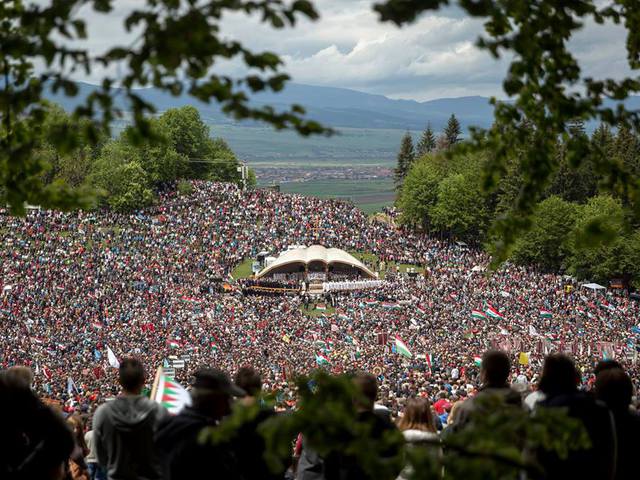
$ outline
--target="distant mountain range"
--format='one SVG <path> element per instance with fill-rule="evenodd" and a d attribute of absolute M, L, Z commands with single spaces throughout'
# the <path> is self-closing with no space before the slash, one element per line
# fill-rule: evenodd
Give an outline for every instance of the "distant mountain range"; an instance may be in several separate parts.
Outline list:
<path fill-rule="evenodd" d="M 344 88 L 326 87 L 289 83 L 283 91 L 278 93 L 267 92 L 254 95 L 251 101 L 256 105 L 269 104 L 280 109 L 285 109 L 293 104 L 300 104 L 307 109 L 308 117 L 333 127 L 376 129 L 393 129 L 422 131 L 429 122 L 436 132 L 441 131 L 452 113 L 458 118 L 465 134 L 469 126 L 489 127 L 493 120 L 493 108 L 489 103 L 489 98 L 480 96 L 469 96 L 454 98 L 444 98 L 421 102 L 410 100 L 394 100 L 381 95 L 370 94 Z M 139 94 L 146 100 L 154 104 L 160 113 L 170 108 L 192 104 L 199 109 L 203 118 L 210 124 L 249 126 L 257 126 L 252 122 L 238 122 L 223 114 L 217 104 L 204 104 L 185 94 L 176 97 L 155 88 L 138 89 Z M 48 98 L 60 104 L 67 110 L 71 110 L 98 87 L 85 83 L 79 83 L 79 96 L 72 98 L 59 94 L 48 93 Z M 627 108 L 636 110 L 640 109 L 640 95 L 625 100 Z M 116 104 L 126 110 L 122 96 L 116 96 Z M 596 125 L 586 125 L 590 131 Z"/>
<path fill-rule="evenodd" d="M 260 93 L 253 96 L 252 101 L 255 105 L 269 104 L 282 110 L 293 104 L 300 104 L 307 109 L 308 117 L 334 127 L 398 129 L 407 130 L 423 130 L 429 122 L 437 132 L 442 129 L 451 113 L 455 113 L 464 130 L 471 125 L 486 127 L 491 124 L 493 117 L 493 108 L 486 97 L 474 96 L 438 99 L 424 102 L 408 100 L 394 100 L 381 95 L 375 95 L 342 88 L 313 86 L 291 83 L 281 93 Z M 192 104 L 197 107 L 206 121 L 213 124 L 237 124 L 239 123 L 223 114 L 217 105 L 202 103 L 185 94 L 175 97 L 154 88 L 146 88 L 137 90 L 144 99 L 154 104 L 159 113 L 171 108 Z M 85 83 L 78 83 L 79 93 L 77 97 L 70 98 L 60 94 L 48 93 L 48 98 L 60 104 L 67 110 L 71 110 L 98 87 Z M 116 96 L 116 104 L 126 110 L 122 97 Z M 255 125 L 251 122 L 241 122 L 249 126 Z"/>

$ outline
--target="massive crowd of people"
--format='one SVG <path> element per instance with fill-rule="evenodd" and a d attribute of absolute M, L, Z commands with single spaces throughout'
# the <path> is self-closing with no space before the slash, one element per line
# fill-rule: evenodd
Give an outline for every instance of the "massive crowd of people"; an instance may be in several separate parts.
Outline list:
<path fill-rule="evenodd" d="M 479 360 L 484 351 L 497 348 L 509 353 L 513 366 L 508 379 L 521 393 L 536 389 L 546 354 L 554 352 L 571 354 L 579 368 L 581 388 L 590 389 L 595 382 L 594 367 L 602 359 L 616 359 L 624 365 L 638 387 L 639 373 L 637 363 L 640 305 L 623 294 L 583 289 L 577 280 L 508 264 L 490 276 L 485 273 L 489 258 L 480 250 L 397 228 L 389 211 L 390 221 L 372 221 L 350 203 L 258 190 L 243 191 L 230 184 L 194 182 L 194 193 L 184 196 L 166 192 L 157 206 L 128 215 L 104 211 L 65 213 L 33 209 L 25 219 L 0 214 L 0 366 L 5 369 L 20 364 L 34 371 L 33 387 L 40 397 L 70 413 L 90 413 L 119 391 L 108 349 L 118 358 L 140 357 L 150 369 L 184 359 L 184 368 L 175 368 L 176 379 L 185 384 L 196 367 L 207 365 L 232 373 L 249 364 L 260 373 L 266 390 L 274 393 L 280 409 L 295 407 L 295 393 L 289 380 L 320 366 L 332 372 L 365 371 L 375 374 L 379 387 L 378 404 L 396 416 L 404 412 L 411 397 L 435 400 L 438 414 L 448 414 L 456 401 L 474 395 L 481 385 Z M 318 244 L 375 255 L 373 269 L 392 262 L 425 267 L 425 274 L 409 276 L 387 270 L 385 281 L 373 289 L 329 292 L 319 301 L 295 295 L 245 295 L 230 275 L 236 265 L 266 250 L 275 255 L 292 245 Z M 218 288 L 223 281 L 231 288 Z"/>
<path fill-rule="evenodd" d="M 523 362 L 514 361 L 513 378 L 531 385 L 539 374 L 544 353 L 558 351 L 574 354 L 588 385 L 594 362 L 603 358 L 618 358 L 636 375 L 636 335 L 639 305 L 626 297 L 591 292 L 568 278 L 510 265 L 487 277 L 482 271 L 489 260 L 481 251 L 397 229 L 389 222 L 373 222 L 349 203 L 258 190 L 243 192 L 233 185 L 197 182 L 192 196 L 166 195 L 156 207 L 128 215 L 100 212 L 66 213 L 34 210 L 25 218 L 0 216 L 0 292 L 0 363 L 5 368 L 14 364 L 29 365 L 36 373 L 35 386 L 41 394 L 71 408 L 90 408 L 112 394 L 114 370 L 107 365 L 107 346 L 118 356 L 139 355 L 150 365 L 162 366 L 170 356 L 188 356 L 187 368 L 177 371 L 178 380 L 185 380 L 190 367 L 210 363 L 231 372 L 248 363 L 262 371 L 267 387 L 287 396 L 286 379 L 316 367 L 315 355 L 320 347 L 335 373 L 355 368 L 377 372 L 389 406 L 395 408 L 411 392 L 430 393 L 448 384 L 453 391 L 476 388 L 477 367 L 474 359 L 490 347 L 501 347 Z M 230 292 L 215 287 L 221 280 L 228 281 L 234 266 L 264 250 L 277 254 L 291 244 L 316 244 L 375 254 L 380 261 L 425 265 L 428 274 L 412 278 L 390 272 L 380 289 L 331 294 L 336 311 L 319 316 L 307 316 L 300 297 L 243 296 L 239 289 Z M 396 335 L 408 346 L 414 358 L 409 359 L 392 351 Z"/>

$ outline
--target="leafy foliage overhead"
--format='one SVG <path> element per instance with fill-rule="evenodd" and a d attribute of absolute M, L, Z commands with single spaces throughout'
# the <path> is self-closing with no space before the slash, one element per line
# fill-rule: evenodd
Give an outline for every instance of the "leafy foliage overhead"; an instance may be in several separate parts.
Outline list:
<path fill-rule="evenodd" d="M 147 117 L 155 108 L 136 93 L 136 87 L 152 86 L 174 95 L 186 92 L 199 101 L 220 103 L 224 112 L 237 118 L 265 121 L 277 128 L 292 128 L 304 135 L 329 132 L 323 126 L 304 118 L 304 109 L 296 104 L 287 111 L 277 111 L 269 106 L 250 106 L 248 93 L 265 90 L 280 91 L 289 77 L 281 71 L 282 60 L 272 52 L 256 52 L 220 35 L 220 24 L 226 14 L 235 12 L 260 15 L 263 22 L 277 29 L 293 26 L 299 18 L 317 19 L 318 15 L 309 0 L 282 1 L 278 0 L 250 1 L 140 0 L 124 20 L 124 29 L 137 35 L 133 42 L 113 45 L 105 52 L 94 55 L 86 48 L 87 30 L 83 16 L 91 9 L 107 18 L 114 8 L 115 0 L 73 0 L 41 2 L 25 2 L 21 0 L 0 1 L 0 194 L 14 213 L 24 213 L 24 202 L 50 207 L 68 208 L 86 205 L 86 199 L 82 193 L 61 183 L 44 184 L 41 175 L 44 165 L 39 156 L 34 154 L 38 136 L 44 133 L 42 122 L 45 115 L 43 92 L 48 88 L 72 97 L 78 93 L 77 86 L 71 79 L 74 73 L 88 74 L 98 68 L 107 73 L 102 76 L 101 88 L 92 93 L 74 112 L 73 121 L 50 132 L 48 141 L 56 151 L 64 153 L 78 146 L 80 132 L 92 143 L 97 142 L 101 132 L 108 132 L 110 121 L 122 114 L 113 103 L 115 93 L 125 96 L 134 127 L 132 138 L 142 139 L 154 136 Z M 238 80 L 216 74 L 213 68 L 218 60 L 238 59 L 248 67 L 249 74 Z M 39 74 L 35 75 L 34 64 L 39 66 Z M 117 76 L 107 72 L 125 72 Z"/>
<path fill-rule="evenodd" d="M 510 159 L 517 156 L 522 177 L 521 187 L 507 215 L 494 224 L 495 264 L 505 260 L 519 235 L 531 226 L 531 215 L 561 161 L 554 149 L 557 137 L 567 139 L 567 162 L 571 169 L 580 168 L 588 142 L 584 135 L 571 135 L 571 122 L 595 119 L 610 126 L 640 130 L 640 112 L 626 110 L 620 102 L 614 107 L 604 105 L 605 98 L 620 101 L 640 90 L 640 81 L 636 78 L 584 78 L 579 64 L 569 46 L 571 39 L 588 21 L 622 23 L 627 31 L 626 49 L 629 67 L 636 71 L 640 66 L 640 9 L 637 1 L 611 0 L 603 2 L 591 0 L 516 2 L 493 0 L 450 2 L 446 0 L 388 0 L 374 6 L 382 20 L 402 25 L 412 22 L 422 13 L 455 3 L 471 16 L 485 19 L 485 32 L 477 41 L 477 46 L 495 57 L 506 55 L 512 59 L 502 89 L 515 101 L 501 104 L 495 100 L 495 124 L 487 131 L 474 130 L 467 148 L 484 149 L 494 154 L 484 169 L 484 189 L 494 190 L 507 170 Z M 622 193 L 627 204 L 633 208 L 636 222 L 640 214 L 639 188 L 640 179 L 625 165 L 606 155 L 595 155 L 593 168 L 609 191 Z"/>

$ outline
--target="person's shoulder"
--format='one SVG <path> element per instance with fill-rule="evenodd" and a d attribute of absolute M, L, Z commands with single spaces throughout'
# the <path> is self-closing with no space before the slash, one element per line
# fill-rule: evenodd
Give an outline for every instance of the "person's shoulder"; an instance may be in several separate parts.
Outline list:
<path fill-rule="evenodd" d="M 510 387 L 508 387 L 505 391 L 505 399 L 508 404 L 513 405 L 522 405 L 522 397 L 521 393 Z"/>
<path fill-rule="evenodd" d="M 136 408 L 147 411 L 153 412 L 157 416 L 155 417 L 161 418 L 169 415 L 167 409 L 161 404 L 145 396 L 140 396 L 135 399 L 136 404 Z"/>
<path fill-rule="evenodd" d="M 387 430 L 397 430 L 396 425 L 391 421 L 390 415 L 386 415 L 382 412 L 374 411 L 369 411 L 360 415 L 361 420 L 367 421 L 374 425 L 376 429 Z"/>
<path fill-rule="evenodd" d="M 93 425 L 97 425 L 104 421 L 105 417 L 107 416 L 109 411 L 112 409 L 112 405 L 113 401 L 104 403 L 97 408 L 93 416 Z"/>

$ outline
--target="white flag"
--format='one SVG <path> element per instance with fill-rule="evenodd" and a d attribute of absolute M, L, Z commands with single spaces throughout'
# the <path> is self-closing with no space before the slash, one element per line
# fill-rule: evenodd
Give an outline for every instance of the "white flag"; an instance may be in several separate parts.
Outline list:
<path fill-rule="evenodd" d="M 107 346 L 107 352 L 108 362 L 111 367 L 115 368 L 119 368 L 120 364 L 117 358 L 112 350 Z"/>
<path fill-rule="evenodd" d="M 69 376 L 67 380 L 67 393 L 72 396 L 75 390 L 76 394 L 78 390 L 71 376 Z"/>
<path fill-rule="evenodd" d="M 532 336 L 538 336 L 538 335 L 537 331 L 533 325 L 529 325 L 529 334 Z"/>

